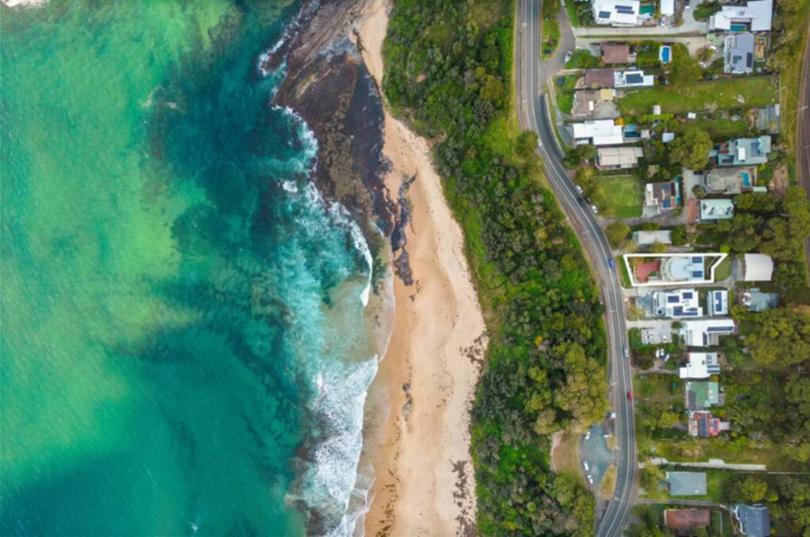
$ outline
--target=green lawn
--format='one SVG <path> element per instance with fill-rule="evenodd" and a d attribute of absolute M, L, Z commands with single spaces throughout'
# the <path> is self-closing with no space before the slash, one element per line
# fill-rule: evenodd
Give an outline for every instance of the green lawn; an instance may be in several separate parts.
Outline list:
<path fill-rule="evenodd" d="M 613 217 L 637 217 L 641 215 L 642 205 L 642 187 L 640 182 L 635 176 L 624 175 L 620 176 L 605 176 L 597 178 L 593 194 L 593 200 L 598 207 L 601 215 Z"/>
<path fill-rule="evenodd" d="M 572 110 L 574 98 L 574 90 L 578 75 L 564 75 L 562 85 L 559 84 L 560 78 L 555 79 L 556 96 L 557 106 L 562 113 L 569 114 Z"/>
<path fill-rule="evenodd" d="M 743 119 L 735 120 L 724 118 L 713 119 L 704 117 L 684 122 L 671 122 L 670 126 L 670 130 L 678 134 L 682 134 L 687 128 L 696 127 L 706 131 L 714 140 L 751 136 L 752 132 L 747 122 Z"/>
<path fill-rule="evenodd" d="M 570 22 L 573 27 L 578 27 L 582 25 L 579 15 L 577 2 L 571 0 L 566 1 L 566 9 Z"/>
<path fill-rule="evenodd" d="M 715 270 L 715 281 L 720 282 L 730 277 L 732 272 L 732 260 L 731 256 L 727 256 L 720 263 Z"/>
<path fill-rule="evenodd" d="M 664 114 L 684 114 L 688 112 L 710 111 L 720 109 L 739 109 L 766 106 L 776 102 L 777 96 L 775 78 L 768 76 L 759 76 L 755 77 L 739 77 L 697 82 L 685 88 L 681 87 L 659 85 L 630 92 L 617 103 L 623 115 L 638 116 L 651 113 L 654 104 L 660 104 Z"/>
<path fill-rule="evenodd" d="M 570 69 L 579 68 L 587 68 L 598 67 L 600 64 L 600 58 L 591 55 L 589 51 L 585 49 L 576 49 L 570 59 L 565 65 L 565 67 Z"/>
<path fill-rule="evenodd" d="M 557 48 L 560 37 L 560 29 L 555 15 L 551 17 L 542 19 L 542 34 L 543 36 L 542 51 L 543 58 L 547 58 L 551 56 Z"/>
<path fill-rule="evenodd" d="M 705 3 L 698 6 L 694 9 L 693 15 L 696 20 L 702 20 L 700 21 L 708 20 L 711 15 L 721 10 L 722 5 L 713 3 Z"/>

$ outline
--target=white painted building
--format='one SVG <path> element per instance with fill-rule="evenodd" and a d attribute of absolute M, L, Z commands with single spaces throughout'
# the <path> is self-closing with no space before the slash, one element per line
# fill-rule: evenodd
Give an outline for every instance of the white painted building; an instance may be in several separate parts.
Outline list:
<path fill-rule="evenodd" d="M 637 26 L 641 24 L 640 17 L 640 0 L 592 0 L 592 7 L 594 22 L 598 25 L 625 26 Z"/>
<path fill-rule="evenodd" d="M 710 377 L 711 375 L 720 373 L 719 357 L 718 353 L 714 352 L 706 353 L 690 352 L 688 355 L 688 364 L 679 369 L 679 376 L 683 379 L 705 379 Z"/>
<path fill-rule="evenodd" d="M 572 134 L 576 144 L 591 144 L 596 146 L 613 145 L 619 145 L 624 143 L 621 125 L 617 125 L 610 118 L 605 120 L 595 120 L 571 124 Z"/>
<path fill-rule="evenodd" d="M 708 319 L 684 321 L 681 334 L 684 338 L 685 344 L 690 347 L 705 347 L 719 345 L 719 336 L 729 335 L 734 334 L 735 324 L 732 319 L 725 318 L 723 319 Z"/>
<path fill-rule="evenodd" d="M 709 31 L 739 31 L 748 30 L 752 32 L 767 32 L 771 30 L 773 9 L 773 0 L 756 0 L 747 2 L 745 6 L 723 6 L 721 10 L 712 15 L 709 19 Z"/>
<path fill-rule="evenodd" d="M 729 311 L 728 296 L 728 290 L 724 289 L 718 289 L 716 290 L 712 290 L 707 293 L 707 311 L 710 316 L 719 316 L 728 315 Z"/>
<path fill-rule="evenodd" d="M 675 12 L 675 4 L 674 0 L 661 0 L 660 5 L 660 14 L 663 16 L 673 16 Z"/>
<path fill-rule="evenodd" d="M 660 291 L 653 293 L 653 301 L 655 309 L 655 314 L 660 317 L 665 317 L 675 319 L 702 317 L 703 310 L 699 302 L 699 293 L 694 289 L 675 289 L 677 290 Z"/>
<path fill-rule="evenodd" d="M 614 88 L 650 87 L 654 85 L 655 76 L 651 75 L 645 75 L 643 70 L 633 70 L 629 71 L 618 71 L 614 72 Z"/>

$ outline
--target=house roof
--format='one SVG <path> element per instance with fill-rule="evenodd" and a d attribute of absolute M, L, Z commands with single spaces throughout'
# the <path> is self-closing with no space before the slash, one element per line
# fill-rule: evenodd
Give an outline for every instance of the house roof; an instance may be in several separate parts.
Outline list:
<path fill-rule="evenodd" d="M 581 140 L 590 140 L 592 144 L 597 146 L 604 145 L 620 144 L 624 143 L 621 126 L 615 124 L 613 120 L 608 119 L 606 120 L 597 120 L 575 123 L 571 124 L 573 136 L 574 139 Z"/>
<path fill-rule="evenodd" d="M 736 504 L 733 510 L 735 515 L 741 526 L 742 534 L 748 537 L 767 537 L 770 533 L 770 520 L 768 508 L 763 505 L 758 504 L 754 505 L 740 504 Z"/>
<path fill-rule="evenodd" d="M 691 534 L 690 530 L 708 526 L 711 520 L 711 512 L 707 509 L 666 509 L 664 513 L 665 524 L 667 528 L 674 530 L 678 533 L 684 530 Z"/>
<path fill-rule="evenodd" d="M 615 166 L 632 167 L 636 165 L 639 158 L 643 156 L 643 150 L 639 147 L 606 147 L 597 149 L 597 162 L 599 166 L 604 167 Z"/>
<path fill-rule="evenodd" d="M 719 220 L 732 218 L 734 214 L 734 206 L 732 200 L 723 198 L 724 199 L 702 199 L 699 204 L 701 220 Z"/>
<path fill-rule="evenodd" d="M 604 69 L 587 69 L 585 72 L 584 82 L 586 87 L 599 88 L 614 88 L 614 73 L 612 69 L 602 68 Z"/>
<path fill-rule="evenodd" d="M 688 355 L 688 365 L 679 368 L 679 378 L 702 379 L 708 378 L 713 374 L 720 374 L 719 357 L 717 352 L 706 353 L 690 352 Z"/>
<path fill-rule="evenodd" d="M 773 259 L 768 255 L 757 253 L 744 254 L 744 262 L 743 281 L 771 281 L 774 267 Z"/>
<path fill-rule="evenodd" d="M 686 345 L 692 347 L 706 347 L 712 345 L 718 335 L 728 335 L 734 332 L 735 325 L 733 319 L 721 318 L 708 318 L 706 319 L 684 321 L 683 326 L 683 330 Z"/>
<path fill-rule="evenodd" d="M 724 72 L 738 74 L 748 74 L 753 72 L 753 68 L 755 45 L 755 35 L 749 32 L 741 32 L 727 35 L 724 41 Z"/>
<path fill-rule="evenodd" d="M 675 8 L 675 4 L 674 0 L 661 0 L 660 5 L 660 11 L 661 15 L 666 16 L 670 16 L 674 15 Z"/>
<path fill-rule="evenodd" d="M 592 7 L 594 18 L 596 24 L 610 24 L 616 26 L 630 26 L 639 24 L 640 0 L 592 0 Z"/>
<path fill-rule="evenodd" d="M 687 381 L 685 386 L 687 403 L 688 410 L 703 410 L 719 404 L 719 386 L 718 382 L 712 381 Z"/>
<path fill-rule="evenodd" d="M 732 24 L 746 24 L 752 32 L 770 31 L 771 27 L 773 8 L 773 0 L 757 0 L 748 2 L 743 6 L 725 6 L 719 11 L 711 16 L 709 20 L 709 30 L 715 30 L 726 31 L 730 30 Z"/>
<path fill-rule="evenodd" d="M 705 173 L 703 181 L 704 186 L 708 192 L 715 194 L 728 194 L 735 195 L 751 188 L 756 177 L 756 168 L 748 166 L 741 167 L 724 167 L 712 168 Z"/>
<path fill-rule="evenodd" d="M 614 72 L 614 87 L 618 88 L 629 87 L 648 87 L 654 85 L 655 77 L 652 75 L 645 75 L 643 70 L 634 70 L 630 71 L 618 71 Z"/>
<path fill-rule="evenodd" d="M 710 157 L 716 158 L 718 166 L 737 166 L 751 164 L 762 164 L 768 161 L 767 155 L 771 152 L 771 138 L 768 134 L 755 138 L 738 138 L 718 145 L 717 148 L 710 151 Z"/>
<path fill-rule="evenodd" d="M 707 492 L 707 484 L 706 473 L 702 472 L 694 472 L 675 471 L 671 472 L 667 472 L 666 476 L 671 495 L 676 496 L 682 496 L 705 495 Z"/>
<path fill-rule="evenodd" d="M 602 44 L 601 48 L 602 52 L 602 60 L 605 65 L 616 64 L 623 64 L 628 63 L 630 51 L 629 43 L 608 43 L 606 44 Z"/>
<path fill-rule="evenodd" d="M 769 293 L 761 292 L 757 287 L 743 291 L 740 295 L 740 302 L 747 307 L 749 311 L 759 312 L 778 307 L 779 303 L 779 295 L 776 293 Z"/>
<path fill-rule="evenodd" d="M 671 230 L 657 230 L 653 231 L 637 231 L 633 233 L 633 240 L 637 245 L 642 246 L 652 245 L 656 243 L 667 244 L 672 244 L 671 234 Z"/>
<path fill-rule="evenodd" d="M 728 290 L 724 289 L 715 289 L 717 290 L 712 290 L 707 293 L 707 310 L 711 316 L 728 315 Z"/>

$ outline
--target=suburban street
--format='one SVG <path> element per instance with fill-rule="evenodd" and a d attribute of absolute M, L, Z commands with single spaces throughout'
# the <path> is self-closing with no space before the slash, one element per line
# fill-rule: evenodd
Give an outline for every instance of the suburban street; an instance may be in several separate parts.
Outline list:
<path fill-rule="evenodd" d="M 618 276 L 608 263 L 612 256 L 610 247 L 587 203 L 577 192 L 562 163 L 562 152 L 556 141 L 546 107 L 544 82 L 551 73 L 544 73 L 540 58 L 540 0 L 521 0 L 518 4 L 516 54 L 516 85 L 518 114 L 521 127 L 537 132 L 540 140 L 539 152 L 544 162 L 546 175 L 559 202 L 589 259 L 604 300 L 608 341 L 611 389 L 610 397 L 616 414 L 615 425 L 618 447 L 617 480 L 614 494 L 598 523 L 597 534 L 601 536 L 619 536 L 626 523 L 637 493 L 635 480 L 637 464 L 633 403 L 624 395 L 632 389 L 631 367 L 624 354 L 628 344 L 623 296 Z M 565 54 L 566 50 L 560 48 L 556 55 Z"/>

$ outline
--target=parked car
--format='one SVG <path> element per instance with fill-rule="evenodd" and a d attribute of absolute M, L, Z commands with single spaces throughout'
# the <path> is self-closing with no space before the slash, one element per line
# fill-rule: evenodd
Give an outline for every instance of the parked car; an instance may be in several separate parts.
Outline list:
<path fill-rule="evenodd" d="M 614 419 L 616 418 L 616 414 L 615 411 L 610 412 L 610 416 L 609 414 L 610 419 Z"/>
<path fill-rule="evenodd" d="M 589 472 L 589 465 L 587 461 L 583 461 L 583 466 L 586 472 Z"/>
<path fill-rule="evenodd" d="M 564 60 L 564 62 L 566 65 L 573 55 L 573 50 L 569 50 L 566 54 Z"/>
<path fill-rule="evenodd" d="M 632 401 L 632 393 L 631 391 L 627 391 L 626 396 L 628 401 Z"/>
<path fill-rule="evenodd" d="M 583 188 L 579 185 L 575 185 L 575 188 L 577 192 L 581 195 L 584 193 Z"/>
<path fill-rule="evenodd" d="M 610 269 L 615 269 L 615 262 L 613 258 L 610 258 L 608 261 L 608 265 Z"/>
<path fill-rule="evenodd" d="M 594 484 L 594 481 L 591 475 L 589 473 L 586 477 L 589 484 L 592 485 Z"/>
<path fill-rule="evenodd" d="M 596 205 L 592 204 L 591 206 L 590 204 L 590 208 L 594 215 L 598 214 L 598 209 Z"/>

